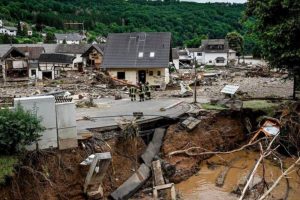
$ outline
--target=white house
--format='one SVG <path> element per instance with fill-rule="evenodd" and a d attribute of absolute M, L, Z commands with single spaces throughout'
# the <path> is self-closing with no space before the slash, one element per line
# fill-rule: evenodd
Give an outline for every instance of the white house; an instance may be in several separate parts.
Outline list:
<path fill-rule="evenodd" d="M 11 36 L 16 36 L 17 34 L 17 28 L 15 27 L 2 26 L 1 28 L 0 26 L 0 34 L 5 34 Z"/>
<path fill-rule="evenodd" d="M 62 43 L 69 44 L 79 44 L 81 43 L 84 38 L 85 40 L 85 36 L 83 36 L 78 33 L 72 33 L 60 34 L 56 33 L 55 36 L 57 44 L 64 44 Z"/>
<path fill-rule="evenodd" d="M 202 57 L 202 64 L 207 65 L 222 66 L 226 66 L 228 61 L 228 57 L 229 49 L 228 41 L 224 39 L 208 39 L 206 40 L 202 40 L 202 43 L 200 48 L 203 50 Z"/>

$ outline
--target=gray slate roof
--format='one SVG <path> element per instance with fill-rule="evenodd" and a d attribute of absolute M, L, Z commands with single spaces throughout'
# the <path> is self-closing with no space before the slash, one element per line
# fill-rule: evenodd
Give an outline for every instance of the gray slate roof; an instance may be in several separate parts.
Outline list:
<path fill-rule="evenodd" d="M 201 43 L 201 47 L 199 48 L 203 48 L 203 51 L 207 53 L 226 53 L 230 50 L 229 49 L 228 41 L 224 39 L 205 39 L 207 40 L 202 40 Z M 208 48 L 209 45 L 224 45 L 224 49 L 213 49 L 213 50 Z"/>
<path fill-rule="evenodd" d="M 59 54 L 51 53 L 53 54 L 44 53 L 46 54 L 41 54 L 39 58 L 39 62 L 42 63 L 53 63 L 68 64 L 72 64 L 74 59 L 76 58 L 73 56 L 63 54 Z"/>
<path fill-rule="evenodd" d="M 76 54 L 83 54 L 86 50 L 90 48 L 91 44 L 61 44 L 57 45 L 57 46 L 55 50 L 55 53 L 59 53 Z"/>
<path fill-rule="evenodd" d="M 108 40 L 105 48 L 103 64 L 103 68 L 155 68 L 168 67 L 170 56 L 171 49 L 170 45 L 171 41 L 171 33 L 167 32 L 150 32 L 146 33 L 142 32 L 136 33 L 112 33 L 108 35 Z M 140 52 L 143 52 L 143 57 L 139 58 L 138 56 Z M 154 52 L 155 56 L 150 58 L 150 52 Z"/>
<path fill-rule="evenodd" d="M 57 44 L 12 44 L 14 45 L 6 44 L 0 44 L 0 58 L 4 57 L 2 56 L 4 55 L 13 47 L 23 47 L 21 48 L 27 47 L 31 48 L 32 47 L 40 47 L 44 48 L 46 54 L 47 53 L 55 53 L 55 50 L 57 46 Z"/>
<path fill-rule="evenodd" d="M 65 34 L 55 33 L 55 38 L 58 40 L 64 40 L 64 39 L 68 41 L 81 41 L 83 39 L 83 35 L 82 37 L 79 33 L 67 33 Z"/>

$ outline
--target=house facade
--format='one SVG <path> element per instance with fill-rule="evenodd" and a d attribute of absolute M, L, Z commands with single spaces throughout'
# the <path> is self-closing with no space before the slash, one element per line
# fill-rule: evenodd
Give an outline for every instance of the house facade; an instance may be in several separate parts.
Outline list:
<path fill-rule="evenodd" d="M 54 79 L 59 77 L 60 75 L 60 71 L 62 70 L 66 70 L 66 68 L 71 68 L 73 61 L 75 58 L 74 56 L 64 55 L 65 54 L 47 53 L 43 53 L 45 54 L 41 54 L 38 61 L 39 61 L 37 75 L 37 79 Z"/>
<path fill-rule="evenodd" d="M 153 32 L 149 33 L 141 32 L 136 33 L 115 33 L 109 34 L 105 49 L 103 63 L 103 69 L 107 70 L 112 77 L 126 81 L 131 84 L 136 84 L 140 82 L 144 83 L 147 82 L 153 86 L 161 86 L 169 82 L 169 63 L 171 56 L 171 33 L 163 32 Z"/>
<path fill-rule="evenodd" d="M 17 34 L 17 28 L 15 27 L 2 26 L 1 28 L 0 26 L 0 34 L 5 34 L 11 36 L 16 36 Z"/>
<path fill-rule="evenodd" d="M 15 47 L 11 47 L 8 51 L 1 55 L 1 59 L 0 63 L 2 71 L 2 78 L 4 81 L 8 81 L 20 79 L 28 79 L 28 59 L 24 53 Z"/>
<path fill-rule="evenodd" d="M 105 44 L 93 44 L 83 53 L 81 57 L 83 58 L 83 63 L 85 67 L 90 68 L 94 70 L 100 70 L 100 69 L 102 65 L 103 61 L 104 50 Z"/>

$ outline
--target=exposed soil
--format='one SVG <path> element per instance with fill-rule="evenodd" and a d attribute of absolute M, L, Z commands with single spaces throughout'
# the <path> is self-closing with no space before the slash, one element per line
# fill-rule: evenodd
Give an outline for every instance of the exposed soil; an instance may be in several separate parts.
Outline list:
<path fill-rule="evenodd" d="M 89 149 L 76 148 L 78 149 L 62 151 L 55 150 L 51 151 L 44 151 L 37 154 L 28 154 L 24 160 L 22 167 L 18 168 L 15 175 L 5 187 L 0 187 L 0 193 L 1 199 L 14 200 L 21 199 L 32 200 L 40 199 L 38 200 L 77 199 L 85 199 L 85 195 L 83 193 L 83 185 L 89 168 L 78 165 L 91 154 Z M 101 152 L 110 151 L 113 157 L 112 162 L 106 175 L 103 181 L 104 194 L 106 197 L 132 175 L 135 169 L 136 165 L 140 165 L 134 161 L 136 161 L 136 153 L 135 142 L 121 142 L 116 139 L 110 139 L 107 144 L 97 145 L 97 149 Z M 141 138 L 137 142 L 137 152 L 138 158 L 143 153 L 146 147 Z"/>
<path fill-rule="evenodd" d="M 206 155 L 189 157 L 185 155 L 175 155 L 171 157 L 168 156 L 169 153 L 178 150 L 186 149 L 190 147 L 202 147 L 204 152 L 206 150 L 211 151 L 220 150 L 225 151 L 234 148 L 244 140 L 244 129 L 243 125 L 241 121 L 240 114 L 236 112 L 229 113 L 222 113 L 214 114 L 202 120 L 202 121 L 192 132 L 188 132 L 177 125 L 170 126 L 167 132 L 164 143 L 162 149 L 164 155 L 164 159 L 171 164 L 176 166 L 176 171 L 175 175 L 171 177 L 171 182 L 178 183 L 188 178 L 194 174 L 199 170 L 199 165 L 201 161 L 208 158 Z"/>

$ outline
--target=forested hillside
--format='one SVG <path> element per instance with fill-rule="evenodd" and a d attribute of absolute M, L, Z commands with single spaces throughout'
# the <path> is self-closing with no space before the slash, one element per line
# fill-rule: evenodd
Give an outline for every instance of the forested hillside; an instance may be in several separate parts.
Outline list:
<path fill-rule="evenodd" d="M 6 23 L 16 23 L 21 20 L 29 23 L 35 25 L 37 30 L 47 32 L 67 31 L 71 29 L 81 28 L 82 27 L 66 26 L 65 22 L 84 22 L 84 27 L 89 33 L 92 39 L 100 35 L 106 36 L 110 32 L 154 31 L 168 31 L 172 32 L 173 46 L 182 45 L 189 40 L 205 35 L 211 38 L 224 38 L 228 32 L 235 31 L 239 32 L 244 36 L 245 30 L 240 22 L 245 5 L 239 4 L 214 4 L 210 3 L 206 4 L 202 4 L 185 2 L 170 1 L 161 2 L 157 1 L 153 2 L 148 2 L 144 0 L 62 0 L 0 0 L 0 19 L 4 19 Z"/>

